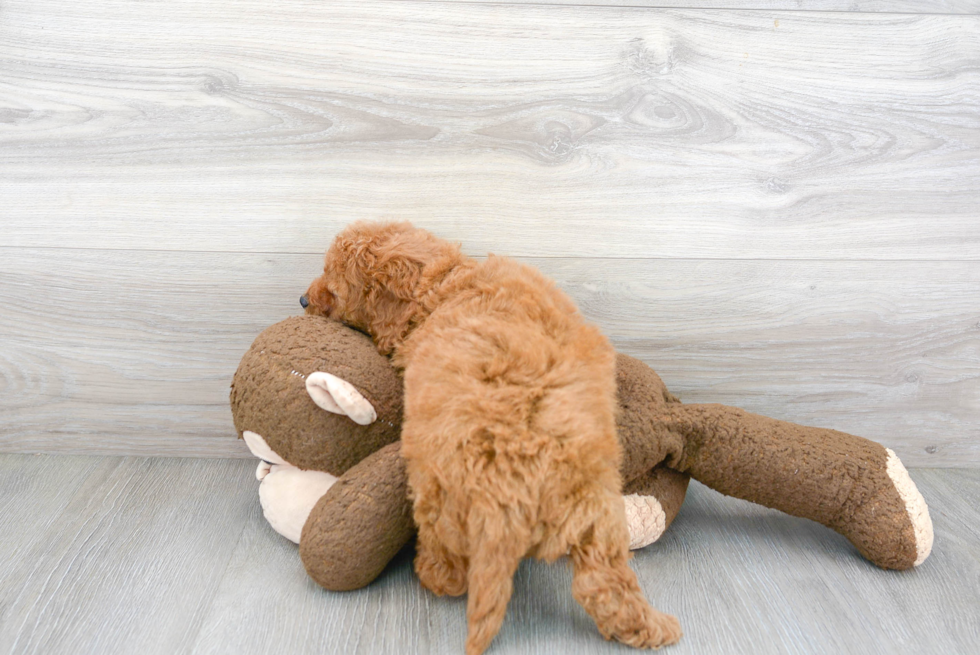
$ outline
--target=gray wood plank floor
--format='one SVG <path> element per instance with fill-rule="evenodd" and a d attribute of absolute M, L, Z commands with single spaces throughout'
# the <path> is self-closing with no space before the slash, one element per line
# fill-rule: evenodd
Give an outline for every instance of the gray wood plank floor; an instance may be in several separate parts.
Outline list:
<path fill-rule="evenodd" d="M 261 653 L 461 653 L 465 629 L 465 601 L 436 598 L 418 587 L 407 550 L 374 585 L 356 592 L 337 594 L 323 591 L 307 579 L 295 547 L 272 531 L 261 516 L 251 461 L 160 459 L 1 455 L 0 470 L 0 653 L 88 654 Z M 681 617 L 686 637 L 671 653 L 972 653 L 980 636 L 980 470 L 915 470 L 911 474 L 929 503 L 936 530 L 936 547 L 921 568 L 903 573 L 880 571 L 862 560 L 844 539 L 816 524 L 725 497 L 695 484 L 677 522 L 660 542 L 638 553 L 632 562 L 652 603 Z M 570 576 L 566 566 L 526 562 L 520 569 L 505 626 L 488 653 L 627 653 L 630 649 L 604 641 L 569 594 Z"/>

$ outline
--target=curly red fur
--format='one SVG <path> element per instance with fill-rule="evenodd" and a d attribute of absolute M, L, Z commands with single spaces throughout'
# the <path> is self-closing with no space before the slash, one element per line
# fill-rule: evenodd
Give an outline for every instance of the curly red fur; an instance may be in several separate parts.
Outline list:
<path fill-rule="evenodd" d="M 324 274 L 310 286 L 308 312 L 330 316 L 371 334 L 379 350 L 405 370 L 405 413 L 402 438 L 419 537 L 416 570 L 423 585 L 437 594 L 468 594 L 468 655 L 481 654 L 500 628 L 512 590 L 512 576 L 525 555 L 551 561 L 568 554 L 574 568 L 573 595 L 596 622 L 603 635 L 637 647 L 657 647 L 677 641 L 681 633 L 676 618 L 655 611 L 644 598 L 628 562 L 628 534 L 619 473 L 621 454 L 615 430 L 614 350 L 598 330 L 585 322 L 570 299 L 535 269 L 495 255 L 480 263 L 462 256 L 459 247 L 405 223 L 356 223 L 340 234 L 326 255 Z"/>

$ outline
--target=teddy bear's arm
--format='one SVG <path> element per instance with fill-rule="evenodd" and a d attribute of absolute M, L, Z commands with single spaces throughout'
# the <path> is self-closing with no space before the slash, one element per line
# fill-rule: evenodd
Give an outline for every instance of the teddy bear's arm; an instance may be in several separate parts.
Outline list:
<path fill-rule="evenodd" d="M 259 496 L 265 518 L 275 530 L 288 539 L 298 544 L 303 526 L 316 503 L 336 481 L 336 477 L 324 471 L 302 470 L 286 461 L 270 447 L 262 436 L 246 429 L 243 433 L 243 438 L 253 455 L 260 459 L 256 472 L 256 478 L 260 481 Z"/>
<path fill-rule="evenodd" d="M 353 467 L 326 491 L 310 512 L 300 538 L 300 555 L 309 574 L 318 584 L 330 590 L 341 591 L 360 588 L 372 582 L 415 533 L 404 462 L 400 455 L 400 443 L 394 443 L 380 450 Z M 632 480 L 624 489 L 632 548 L 640 548 L 656 541 L 675 518 L 683 501 L 690 476 L 659 466 L 644 476 Z"/>
<path fill-rule="evenodd" d="M 720 492 L 820 522 L 847 537 L 867 559 L 886 569 L 906 569 L 924 562 L 932 547 L 933 531 L 926 504 L 894 452 L 870 440 L 828 429 L 807 427 L 754 414 L 724 405 L 682 405 L 678 403 L 665 407 L 666 428 L 682 437 L 683 450 L 671 465 Z"/>
<path fill-rule="evenodd" d="M 341 591 L 361 588 L 375 579 L 389 562 L 415 533 L 404 462 L 400 454 L 400 443 L 396 442 L 382 448 L 348 470 L 317 502 L 305 524 L 300 541 L 300 555 L 308 574 L 319 584 L 328 590 Z"/>

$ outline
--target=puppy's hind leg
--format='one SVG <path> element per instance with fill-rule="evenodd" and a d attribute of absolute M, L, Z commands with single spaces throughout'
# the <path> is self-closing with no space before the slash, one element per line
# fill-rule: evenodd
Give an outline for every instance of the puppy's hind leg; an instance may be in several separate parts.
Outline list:
<path fill-rule="evenodd" d="M 416 573 L 422 585 L 437 595 L 459 596 L 467 591 L 467 564 L 465 559 L 448 551 L 443 545 L 432 537 L 430 528 L 420 526 L 415 563 Z"/>
<path fill-rule="evenodd" d="M 418 530 L 418 538 L 416 548 L 415 571 L 422 585 L 437 595 L 459 596 L 467 591 L 467 560 L 458 554 L 459 547 L 454 553 L 442 539 L 449 534 L 440 536 L 439 525 L 446 522 L 445 512 L 447 496 L 435 478 L 420 472 L 416 472 L 411 480 L 415 495 L 414 508 L 414 517 Z"/>
<path fill-rule="evenodd" d="M 629 553 L 628 549 L 629 537 L 622 497 L 600 487 L 591 505 L 596 508 L 591 525 L 585 529 L 579 542 L 571 547 L 570 553 L 574 574 L 572 586 L 573 596 L 592 617 L 605 638 L 614 639 L 636 648 L 657 648 L 677 642 L 681 635 L 680 625 L 675 617 L 660 612 L 651 607 L 644 597 L 634 572 L 628 566 Z"/>

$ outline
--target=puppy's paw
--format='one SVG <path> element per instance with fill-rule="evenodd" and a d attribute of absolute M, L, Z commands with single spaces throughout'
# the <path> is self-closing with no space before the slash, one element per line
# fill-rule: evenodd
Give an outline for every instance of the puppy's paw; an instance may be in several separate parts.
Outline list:
<path fill-rule="evenodd" d="M 611 636 L 617 640 L 632 647 L 658 649 L 663 646 L 676 644 L 682 636 L 682 632 L 679 622 L 676 617 L 662 613 L 650 608 L 648 612 L 644 612 L 643 620 L 633 625 L 620 626 Z"/>
<path fill-rule="evenodd" d="M 430 551 L 419 544 L 414 568 L 423 587 L 438 595 L 460 596 L 467 592 L 467 573 L 465 565 L 451 557 L 434 557 Z"/>

